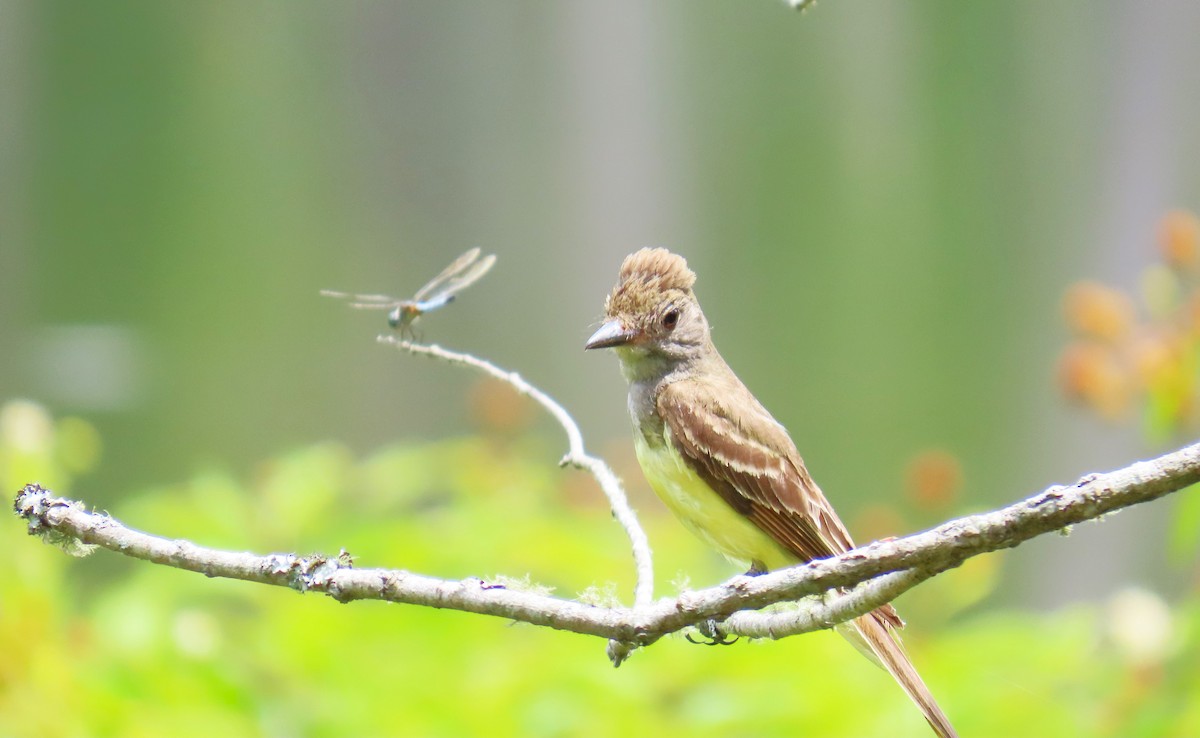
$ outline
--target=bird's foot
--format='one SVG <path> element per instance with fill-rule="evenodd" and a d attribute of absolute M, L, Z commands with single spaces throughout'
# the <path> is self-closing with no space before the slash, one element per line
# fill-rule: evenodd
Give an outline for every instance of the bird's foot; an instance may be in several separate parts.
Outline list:
<path fill-rule="evenodd" d="M 739 636 L 735 635 L 731 636 L 721 630 L 716 620 L 712 619 L 708 619 L 699 623 L 695 626 L 697 630 L 703 638 L 699 639 L 693 638 L 691 633 L 685 634 L 685 639 L 692 643 L 710 646 L 721 645 L 730 645 L 739 640 Z"/>
<path fill-rule="evenodd" d="M 762 563 L 757 561 L 753 561 L 745 576 L 752 577 L 760 576 L 769 572 L 769 569 Z"/>

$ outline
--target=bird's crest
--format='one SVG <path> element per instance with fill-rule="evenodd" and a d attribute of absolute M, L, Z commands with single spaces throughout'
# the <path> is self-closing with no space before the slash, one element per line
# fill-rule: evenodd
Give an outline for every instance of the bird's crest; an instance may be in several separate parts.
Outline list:
<path fill-rule="evenodd" d="M 608 316 L 622 315 L 641 315 L 652 311 L 666 297 L 673 297 L 675 293 L 690 294 L 696 278 L 684 258 L 662 248 L 644 248 L 626 257 L 620 270 L 618 283 L 606 300 L 605 311 Z"/>

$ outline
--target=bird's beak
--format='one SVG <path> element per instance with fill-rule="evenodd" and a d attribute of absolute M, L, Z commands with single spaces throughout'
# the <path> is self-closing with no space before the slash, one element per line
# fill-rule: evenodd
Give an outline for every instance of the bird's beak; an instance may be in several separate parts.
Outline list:
<path fill-rule="evenodd" d="M 636 336 L 636 332 L 625 328 L 619 320 L 614 319 L 605 323 L 590 337 L 585 345 L 584 350 L 615 347 L 625 345 L 633 341 Z"/>

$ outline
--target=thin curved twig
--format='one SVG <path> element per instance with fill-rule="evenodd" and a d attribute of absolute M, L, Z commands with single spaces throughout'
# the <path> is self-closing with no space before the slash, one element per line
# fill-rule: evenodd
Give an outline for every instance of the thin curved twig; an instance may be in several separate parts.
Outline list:
<path fill-rule="evenodd" d="M 568 452 L 560 461 L 560 465 L 569 466 L 589 472 L 598 482 L 609 503 L 615 518 L 626 532 L 631 544 L 636 570 L 635 607 L 647 606 L 652 601 L 654 588 L 652 556 L 648 539 L 629 503 L 621 482 L 612 470 L 602 459 L 589 455 L 585 450 L 582 432 L 570 414 L 556 401 L 521 377 L 518 373 L 505 370 L 488 361 L 466 353 L 449 350 L 434 344 L 420 344 L 385 334 L 378 337 L 379 342 L 395 346 L 411 353 L 470 367 L 508 384 L 520 394 L 530 398 L 548 411 L 565 431 L 568 441 Z"/>

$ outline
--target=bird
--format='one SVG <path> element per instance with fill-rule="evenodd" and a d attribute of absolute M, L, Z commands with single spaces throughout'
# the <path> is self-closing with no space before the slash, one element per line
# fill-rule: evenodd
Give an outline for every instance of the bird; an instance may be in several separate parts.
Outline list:
<path fill-rule="evenodd" d="M 633 423 L 635 452 L 648 483 L 687 529 L 752 575 L 844 553 L 856 547 L 847 529 L 811 475 L 786 429 L 767 411 L 724 360 L 712 341 L 710 327 L 693 290 L 696 278 L 684 258 L 663 248 L 646 248 L 624 258 L 616 285 L 605 300 L 603 323 L 586 342 L 585 349 L 614 349 L 628 385 L 628 409 Z M 895 633 L 904 624 L 893 607 L 889 603 L 857 619 L 838 631 L 892 675 L 941 738 L 956 737 L 955 730 L 907 656 Z"/>

